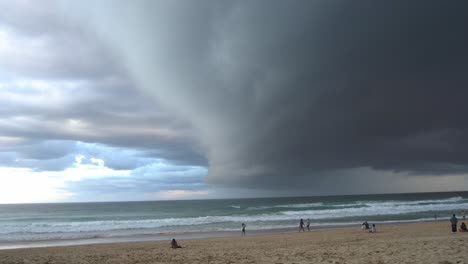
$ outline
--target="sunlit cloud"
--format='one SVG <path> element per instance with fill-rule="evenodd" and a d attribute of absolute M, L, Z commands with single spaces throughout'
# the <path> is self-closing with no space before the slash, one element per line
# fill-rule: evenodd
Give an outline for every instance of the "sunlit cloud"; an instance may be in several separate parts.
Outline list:
<path fill-rule="evenodd" d="M 82 181 L 88 179 L 94 179 L 107 177 L 111 176 L 116 177 L 126 177 L 130 176 L 130 170 L 116 170 L 106 167 L 103 160 L 94 158 L 90 158 L 91 163 L 85 164 L 84 161 L 86 157 L 82 155 L 78 155 L 75 159 L 75 163 L 70 167 L 62 171 L 36 171 L 30 168 L 16 168 L 0 167 L 0 203 L 46 202 L 59 201 L 63 201 L 77 194 L 66 190 L 66 183 L 71 182 Z"/>
<path fill-rule="evenodd" d="M 0 147 L 9 146 L 13 146 L 18 144 L 23 143 L 27 140 L 21 137 L 7 136 L 0 136 Z"/>
<path fill-rule="evenodd" d="M 62 142 L 66 145 L 61 146 L 59 142 L 48 142 L 49 150 L 57 156 L 66 155 L 64 160 L 60 159 L 51 163 L 67 162 L 71 153 L 75 153 L 68 164 L 65 163 L 63 169 L 51 170 L 46 167 L 42 169 L 36 169 L 28 167 L 0 167 L 0 174 L 1 188 L 0 203 L 47 202 L 124 200 L 171 199 L 176 199 L 207 196 L 208 192 L 204 191 L 207 187 L 203 182 L 207 172 L 206 167 L 174 164 L 166 160 L 146 157 L 144 152 L 128 149 L 116 148 L 103 145 L 78 142 L 71 145 L 67 142 Z M 11 165 L 30 164 L 37 164 L 37 158 L 48 158 L 39 151 L 47 151 L 41 148 L 25 149 L 28 158 L 16 158 Z"/>
<path fill-rule="evenodd" d="M 15 203 L 38 202 L 45 202 L 58 201 L 62 200 L 66 197 L 73 196 L 73 193 L 61 190 L 64 185 L 64 179 L 51 177 L 46 174 L 36 172 L 28 168 L 6 168 L 2 167 L 0 170 L 0 203 Z"/>
<path fill-rule="evenodd" d="M 205 198 L 210 194 L 208 191 L 204 191 L 178 190 L 168 190 L 164 191 L 161 191 L 156 193 L 148 194 L 147 195 L 148 198 L 155 199 L 166 199 L 170 200 L 185 199 L 201 199 Z"/>

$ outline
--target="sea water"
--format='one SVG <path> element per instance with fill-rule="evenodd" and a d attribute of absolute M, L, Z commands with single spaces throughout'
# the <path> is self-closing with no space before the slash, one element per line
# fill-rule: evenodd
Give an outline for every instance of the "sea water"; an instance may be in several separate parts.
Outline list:
<path fill-rule="evenodd" d="M 166 201 L 83 203 L 39 204 L 16 204 L 0 205 L 0 244 L 4 245 L 26 241 L 71 240 L 120 237 L 130 237 L 140 235 L 165 236 L 200 233 L 209 236 L 220 232 L 239 231 L 242 223 L 246 223 L 248 231 L 259 230 L 283 230 L 298 226 L 299 219 L 310 219 L 312 228 L 328 226 L 359 225 L 364 221 L 375 223 L 389 223 L 427 221 L 448 219 L 453 213 L 459 215 L 462 210 L 468 211 L 468 192 L 393 194 L 311 197 L 265 198 L 208 200 Z"/>

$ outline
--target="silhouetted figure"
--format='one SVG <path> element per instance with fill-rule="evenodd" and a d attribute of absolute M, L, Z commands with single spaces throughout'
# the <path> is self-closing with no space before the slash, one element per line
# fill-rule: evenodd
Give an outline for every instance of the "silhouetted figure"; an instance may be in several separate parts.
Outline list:
<path fill-rule="evenodd" d="M 246 233 L 245 232 L 246 224 L 244 223 L 242 223 L 242 235 L 243 237 Z"/>
<path fill-rule="evenodd" d="M 450 217 L 451 229 L 452 233 L 456 233 L 457 231 L 457 226 L 458 220 L 455 215 L 454 213 L 451 219 Z"/>
<path fill-rule="evenodd" d="M 175 249 L 178 248 L 182 248 L 180 245 L 179 246 L 175 239 L 172 239 L 171 244 L 171 248 Z"/>
<path fill-rule="evenodd" d="M 304 227 L 304 223 L 303 219 L 300 219 L 299 229 L 299 233 L 301 230 L 305 232 Z"/>
<path fill-rule="evenodd" d="M 467 226 L 466 226 L 464 222 L 462 222 L 460 228 L 460 232 L 468 232 Z"/>
<path fill-rule="evenodd" d="M 370 229 L 369 225 L 367 221 L 366 220 L 363 224 L 365 230 L 366 228 L 366 230 Z"/>

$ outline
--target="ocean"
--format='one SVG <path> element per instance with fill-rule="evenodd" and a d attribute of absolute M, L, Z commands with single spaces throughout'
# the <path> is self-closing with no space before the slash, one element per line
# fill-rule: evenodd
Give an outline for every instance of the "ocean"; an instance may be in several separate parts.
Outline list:
<path fill-rule="evenodd" d="M 214 236 L 231 232 L 240 232 L 242 223 L 247 224 L 247 233 L 254 231 L 297 230 L 299 219 L 310 219 L 312 228 L 316 228 L 359 225 L 365 220 L 376 224 L 428 221 L 448 219 L 453 213 L 459 215 L 462 210 L 468 211 L 468 192 L 452 192 L 448 193 L 429 193 L 362 195 L 309 197 L 267 198 L 173 201 L 113 202 L 95 203 L 19 204 L 0 205 L 0 249 L 24 245 L 33 245 L 50 241 L 69 241 L 92 243 L 104 238 L 106 242 L 124 238 L 130 240 L 161 239 L 173 236 L 183 237 L 195 234 L 199 237 Z"/>

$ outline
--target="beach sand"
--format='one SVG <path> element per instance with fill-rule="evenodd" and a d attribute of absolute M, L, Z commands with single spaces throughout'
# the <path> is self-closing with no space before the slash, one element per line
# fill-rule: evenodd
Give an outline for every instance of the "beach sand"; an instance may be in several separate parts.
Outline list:
<path fill-rule="evenodd" d="M 5 250 L 0 251 L 0 263 L 87 263 L 91 264 L 118 263 L 273 263 L 439 263 L 463 263 L 468 264 L 468 233 L 462 233 L 450 234 L 448 222 L 436 222 L 434 223 L 420 223 L 376 226 L 378 233 L 373 234 L 360 230 L 361 227 L 310 231 L 312 232 L 265 235 L 256 235 L 241 237 L 213 238 L 185 240 L 177 241 L 184 247 L 180 249 L 170 249 L 170 241 L 143 242 L 40 248 Z"/>

